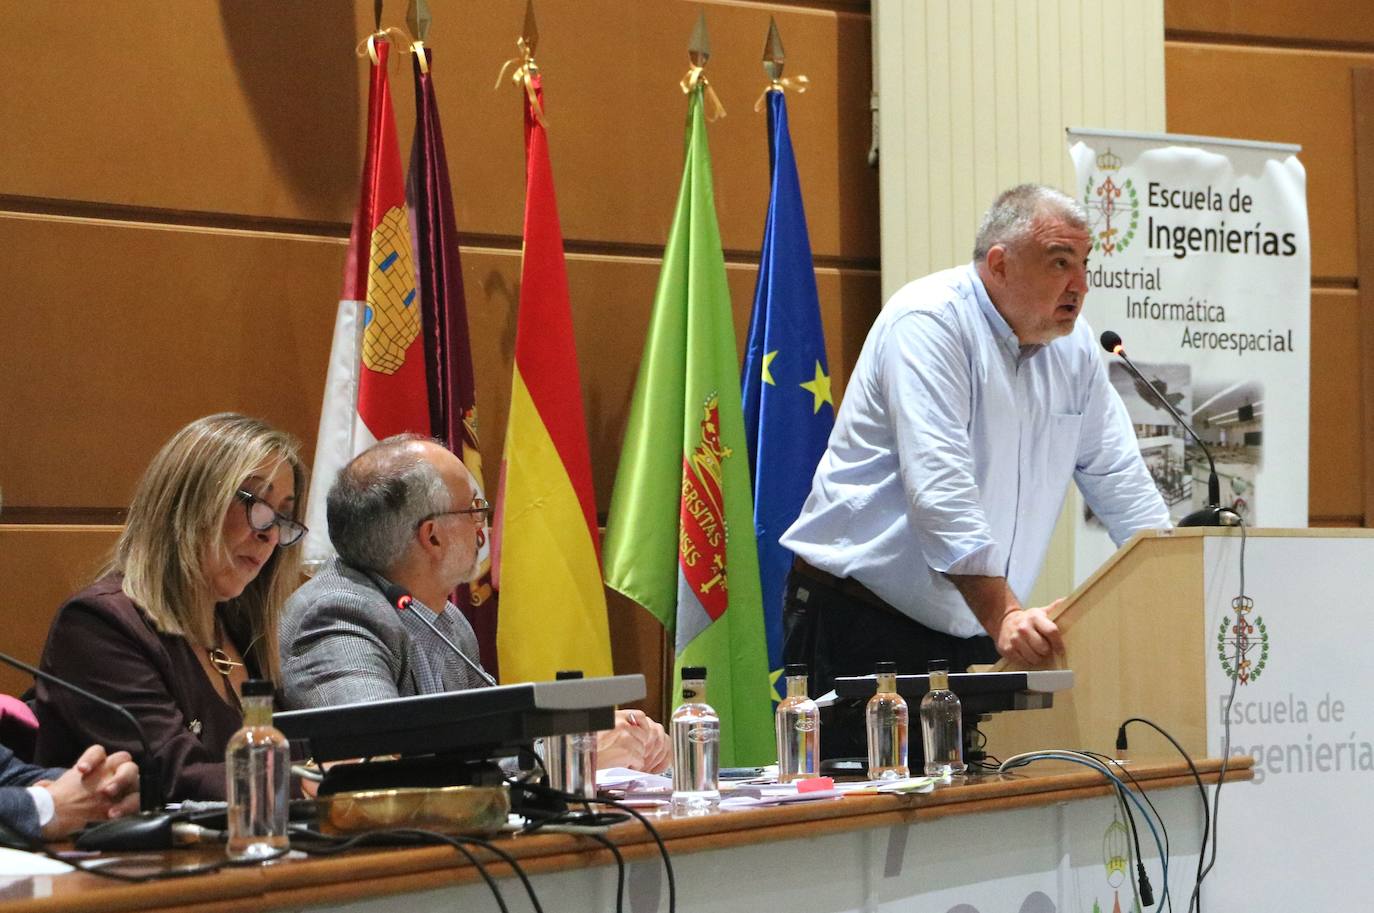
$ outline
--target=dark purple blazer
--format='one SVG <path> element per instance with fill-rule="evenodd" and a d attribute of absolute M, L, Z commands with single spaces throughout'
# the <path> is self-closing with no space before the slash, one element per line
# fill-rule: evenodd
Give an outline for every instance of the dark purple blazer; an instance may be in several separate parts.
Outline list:
<path fill-rule="evenodd" d="M 72 597 L 61 607 L 51 627 L 41 662 L 41 668 L 128 709 L 141 723 L 160 766 L 166 800 L 224 800 L 226 791 L 224 757 L 228 740 L 242 725 L 241 709 L 226 702 L 206 675 L 191 644 L 183 636 L 158 633 L 143 611 L 121 591 L 121 575 L 109 575 Z M 108 751 L 127 750 L 137 759 L 142 755 L 141 743 L 124 719 L 67 690 L 38 681 L 36 711 L 40 725 L 35 759 L 44 766 L 70 766 L 89 744 L 102 744 Z M 255 665 L 248 659 L 250 677 L 256 677 Z"/>

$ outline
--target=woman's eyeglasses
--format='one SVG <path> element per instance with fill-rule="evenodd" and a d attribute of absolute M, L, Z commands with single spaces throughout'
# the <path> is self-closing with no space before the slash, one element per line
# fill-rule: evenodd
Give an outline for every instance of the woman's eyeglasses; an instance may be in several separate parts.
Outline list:
<path fill-rule="evenodd" d="M 253 493 L 241 489 L 236 492 L 236 497 L 243 502 L 250 527 L 259 532 L 265 532 L 274 525 L 278 528 L 278 547 L 289 547 L 297 543 L 308 531 L 304 525 L 279 513 L 268 503 Z"/>

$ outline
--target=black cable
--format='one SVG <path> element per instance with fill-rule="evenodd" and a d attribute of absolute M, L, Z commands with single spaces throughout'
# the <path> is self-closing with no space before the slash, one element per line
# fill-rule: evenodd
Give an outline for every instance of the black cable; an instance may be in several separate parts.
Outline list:
<path fill-rule="evenodd" d="M 1224 712 L 1222 758 L 1211 813 L 1211 838 L 1212 848 L 1211 857 L 1205 868 L 1201 868 L 1201 859 L 1206 850 L 1205 840 L 1199 854 L 1199 874 L 1194 890 L 1197 912 L 1202 912 L 1200 892 L 1202 883 L 1215 864 L 1218 849 L 1219 807 L 1220 794 L 1229 765 L 1231 720 L 1231 712 L 1240 676 L 1241 649 L 1240 638 L 1237 636 L 1234 673 Z M 1238 608 L 1247 600 L 1245 582 L 1245 559 L 1247 540 L 1246 525 L 1243 518 L 1233 510 L 1226 509 L 1235 519 L 1241 531 L 1241 543 L 1239 559 L 1239 592 L 1232 604 Z M 1194 906 L 1190 900 L 1190 913 Z"/>
<path fill-rule="evenodd" d="M 1148 794 L 1129 768 L 1107 755 L 1092 751 L 1084 750 L 1083 753 L 1096 758 L 1126 774 L 1128 778 L 1146 803 L 1161 829 L 1166 857 L 1171 854 L 1170 841 L 1167 826 L 1162 816 L 1154 805 Z M 1139 846 L 1137 841 L 1137 850 Z"/>
<path fill-rule="evenodd" d="M 1211 830 L 1211 815 L 1203 782 L 1192 758 L 1176 739 L 1160 726 L 1147 718 L 1131 717 L 1121 723 L 1118 732 L 1118 746 L 1124 746 L 1126 738 L 1125 731 L 1128 725 L 1135 722 L 1142 723 L 1152 728 L 1169 741 L 1186 762 L 1196 784 L 1201 801 L 1204 818 L 1194 891 L 1191 893 L 1188 909 L 1191 913 L 1199 897 L 1198 886 L 1203 876 L 1203 859 Z"/>
<path fill-rule="evenodd" d="M 526 873 L 513 856 L 489 841 L 477 837 L 463 836 L 454 839 L 476 844 L 502 859 L 515 873 L 524 887 L 535 913 L 543 913 L 543 909 L 532 886 Z"/>
<path fill-rule="evenodd" d="M 617 869 L 616 913 L 623 913 L 623 905 L 626 876 L 625 862 L 623 856 L 613 842 L 603 835 L 599 834 L 589 834 L 588 836 L 600 843 L 612 854 L 616 861 Z"/>
<path fill-rule="evenodd" d="M 324 845 L 301 845 L 296 847 L 307 854 L 320 856 L 333 855 L 360 846 L 371 844 L 393 844 L 396 837 L 406 837 L 424 843 L 444 843 L 462 853 L 486 883 L 494 898 L 501 913 L 510 913 L 498 884 L 488 871 L 485 864 L 457 838 L 437 832 L 417 829 L 402 829 L 368 832 L 344 838 L 315 831 L 303 826 L 293 827 L 293 833 L 307 837 Z"/>
<path fill-rule="evenodd" d="M 1128 768 L 1104 754 L 1084 749 L 1081 753 L 1097 759 L 1110 767 L 1114 767 L 1124 773 L 1143 799 L 1157 822 L 1162 833 L 1165 858 L 1171 858 L 1170 844 L 1167 826 L 1147 793 Z M 1143 857 L 1136 823 L 1133 817 L 1129 820 L 1134 843 L 1138 869 L 1137 876 L 1143 884 L 1141 892 L 1148 895 L 1148 879 L 1145 875 Z M 1172 911 L 1172 896 L 1165 884 L 1163 897 L 1168 909 Z M 1118 786 L 1119 798 L 1123 807 L 1130 813 L 1124 794 L 1124 787 Z"/>
<path fill-rule="evenodd" d="M 675 875 L 666 846 L 657 830 L 643 814 L 630 806 L 615 800 L 600 798 L 591 798 L 562 792 L 538 783 L 512 781 L 512 785 L 539 794 L 560 798 L 566 802 L 589 803 L 608 805 L 628 814 L 637 819 L 649 834 L 657 846 L 664 866 L 668 888 L 669 901 L 668 908 L 669 913 L 676 913 L 676 894 Z"/>

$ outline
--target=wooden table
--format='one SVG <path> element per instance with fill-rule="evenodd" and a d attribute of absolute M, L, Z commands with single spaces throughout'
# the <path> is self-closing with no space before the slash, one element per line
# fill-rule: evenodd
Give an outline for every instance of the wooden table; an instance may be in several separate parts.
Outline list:
<path fill-rule="evenodd" d="M 909 909 L 910 898 L 1001 884 L 1000 896 L 1014 897 L 1018 883 L 1046 885 L 1045 859 L 1063 895 L 1065 857 L 1085 872 L 1102 863 L 1093 857 L 1105 831 L 1094 822 L 1111 820 L 1117 804 L 1105 779 L 1087 768 L 1044 761 L 1010 776 L 982 778 L 922 796 L 860 796 L 680 819 L 654 817 L 675 864 L 679 910 L 788 910 Z M 121 884 L 86 873 L 22 878 L 0 888 L 0 908 L 6 913 L 156 911 L 192 913 L 347 907 L 350 911 L 493 910 L 497 907 L 474 868 L 449 847 L 361 849 L 336 857 L 283 860 L 271 865 L 135 885 Z M 614 909 L 616 872 L 610 852 L 589 837 L 550 834 L 498 838 L 533 878 L 546 910 Z M 1198 849 L 1201 813 L 1193 778 L 1182 762 L 1132 764 L 1132 770 L 1161 809 L 1173 839 L 1171 882 L 1185 904 Z M 658 850 L 638 822 L 616 826 L 609 834 L 630 865 L 628 910 L 667 909 Z M 499 883 L 512 910 L 531 909 L 516 879 L 503 877 Z M 1227 770 L 1226 781 L 1250 779 L 1250 757 L 1236 757 Z M 1147 865 L 1157 872 L 1153 843 L 1143 822 L 1139 824 Z M 1206 783 L 1217 783 L 1220 761 L 1198 763 Z M 1012 872 L 1008 859 L 1029 853 L 1027 872 Z M 170 857 L 182 862 L 210 852 L 187 850 Z M 1070 833 L 1085 830 L 1071 818 L 1087 815 L 1087 837 Z M 492 874 L 510 875 L 505 865 L 491 864 Z M 999 909 L 1025 909 L 1015 898 Z"/>

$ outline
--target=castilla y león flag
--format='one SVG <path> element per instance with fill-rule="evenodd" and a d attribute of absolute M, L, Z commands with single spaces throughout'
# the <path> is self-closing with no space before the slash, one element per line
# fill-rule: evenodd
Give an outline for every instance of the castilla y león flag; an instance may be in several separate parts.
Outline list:
<path fill-rule="evenodd" d="M 305 561 L 315 566 L 334 555 L 327 531 L 325 496 L 344 463 L 378 440 L 402 432 L 430 434 L 421 315 L 412 260 L 412 246 L 386 65 L 390 47 L 385 40 L 371 39 L 372 58 L 367 139 L 359 203 L 352 228 L 340 304 L 336 320 L 308 504 Z"/>

